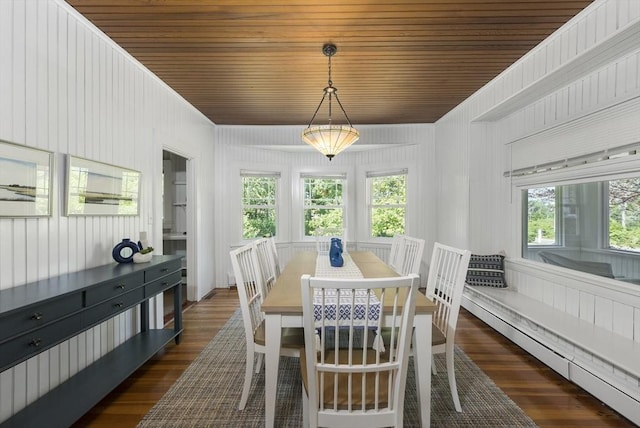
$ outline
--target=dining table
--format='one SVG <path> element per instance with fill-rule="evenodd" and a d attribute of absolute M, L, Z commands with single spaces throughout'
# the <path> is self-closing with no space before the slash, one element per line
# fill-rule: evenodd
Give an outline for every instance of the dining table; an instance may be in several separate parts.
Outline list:
<path fill-rule="evenodd" d="M 270 428 L 274 427 L 276 408 L 276 393 L 278 385 L 278 376 L 282 327 L 303 327 L 303 318 L 301 284 L 301 276 L 307 274 L 314 276 L 323 276 L 322 271 L 317 274 L 316 268 L 318 253 L 314 251 L 301 251 L 294 254 L 282 271 L 271 290 L 262 303 L 262 307 L 265 317 L 266 347 L 265 364 L 265 427 Z M 436 305 L 423 294 L 418 291 L 416 299 L 414 322 L 414 335 L 412 343 L 417 392 L 422 427 L 429 427 L 430 423 L 431 407 L 432 318 Z M 350 266 L 356 265 L 363 278 L 382 278 L 399 276 L 400 275 L 371 251 L 350 251 L 344 255 L 349 258 Z M 331 272 L 331 277 L 341 277 L 340 267 Z M 352 278 L 352 272 L 344 270 L 344 278 Z M 330 257 L 324 253 L 320 257 Z"/>

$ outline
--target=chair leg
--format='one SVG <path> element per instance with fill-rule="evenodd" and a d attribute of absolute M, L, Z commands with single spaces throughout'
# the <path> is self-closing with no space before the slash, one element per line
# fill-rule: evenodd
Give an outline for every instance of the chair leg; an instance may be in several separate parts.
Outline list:
<path fill-rule="evenodd" d="M 435 363 L 435 359 L 432 353 L 432 362 L 431 366 L 432 370 L 432 375 L 437 375 L 437 372 Z"/>
<path fill-rule="evenodd" d="M 243 389 L 239 406 L 239 410 L 244 410 L 247 402 L 252 380 L 255 353 L 252 347 L 247 346 L 247 351 L 245 373 L 245 377 Z"/>
<path fill-rule="evenodd" d="M 302 393 L 303 415 L 303 427 L 305 428 L 309 428 L 309 422 L 310 424 L 309 415 L 309 401 L 303 384 L 302 386 Z"/>
<path fill-rule="evenodd" d="M 452 346 L 446 350 L 446 365 L 449 385 L 455 408 L 457 412 L 462 412 L 461 406 L 457 390 L 457 386 L 455 377 L 454 358 L 454 350 Z"/>

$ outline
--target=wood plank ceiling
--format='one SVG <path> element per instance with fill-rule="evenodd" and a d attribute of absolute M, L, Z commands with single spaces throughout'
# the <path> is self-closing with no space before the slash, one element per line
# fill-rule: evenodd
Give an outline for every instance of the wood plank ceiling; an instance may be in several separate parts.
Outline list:
<path fill-rule="evenodd" d="M 433 123 L 536 45 L 589 4 L 591 0 L 331 0 L 321 2 L 298 0 L 68 0 L 66 1 L 215 123 L 241 125 L 307 125 L 321 99 L 328 79 L 328 59 L 322 53 L 322 45 L 329 42 L 336 44 L 339 52 L 332 58 L 332 80 L 351 122 L 359 124 Z M 344 118 L 334 102 L 333 123 L 344 123 Z M 314 124 L 326 123 L 327 112 L 324 106 Z"/>

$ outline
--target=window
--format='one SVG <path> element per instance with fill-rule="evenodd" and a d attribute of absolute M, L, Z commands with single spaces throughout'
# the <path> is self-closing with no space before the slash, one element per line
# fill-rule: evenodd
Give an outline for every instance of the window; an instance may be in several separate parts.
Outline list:
<path fill-rule="evenodd" d="M 556 237 L 557 223 L 556 209 L 559 205 L 556 197 L 559 193 L 555 187 L 543 187 L 539 188 L 528 189 L 526 193 L 526 203 L 527 221 L 526 226 L 527 236 L 526 243 L 531 246 L 548 245 L 557 245 Z"/>
<path fill-rule="evenodd" d="M 523 257 L 593 274 L 632 282 L 640 280 L 637 273 L 640 269 L 640 178 L 624 178 L 609 180 L 533 188 L 523 191 L 524 204 L 523 229 L 526 233 L 526 242 L 523 248 Z"/>
<path fill-rule="evenodd" d="M 629 178 L 610 181 L 608 183 L 608 192 L 608 231 L 607 235 L 608 239 L 608 247 L 612 249 L 629 251 L 640 252 L 640 178 Z"/>
<path fill-rule="evenodd" d="M 318 228 L 333 228 L 344 229 L 344 187 L 346 179 L 346 175 L 328 176 L 324 176 L 302 175 L 303 185 L 303 199 L 304 213 L 303 217 L 304 225 L 304 236 L 314 236 L 314 231 Z"/>
<path fill-rule="evenodd" d="M 245 239 L 250 239 L 268 236 L 276 236 L 277 212 L 277 184 L 280 175 L 276 173 L 266 173 L 241 171 L 242 187 L 242 213 L 243 217 L 242 228 L 242 237 Z"/>
<path fill-rule="evenodd" d="M 381 173 L 367 173 L 367 183 L 369 198 L 369 215 L 370 237 L 392 237 L 397 234 L 405 234 L 406 208 L 406 184 L 407 170 L 400 171 Z"/>

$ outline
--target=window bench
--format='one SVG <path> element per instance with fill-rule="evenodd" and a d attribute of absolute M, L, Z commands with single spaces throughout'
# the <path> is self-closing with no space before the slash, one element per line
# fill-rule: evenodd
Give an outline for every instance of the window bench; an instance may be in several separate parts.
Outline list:
<path fill-rule="evenodd" d="M 635 423 L 640 425 L 640 343 L 608 330 L 518 291 L 517 287 L 501 288 L 465 285 L 462 306 L 563 376 L 591 393 Z"/>

